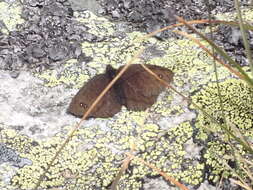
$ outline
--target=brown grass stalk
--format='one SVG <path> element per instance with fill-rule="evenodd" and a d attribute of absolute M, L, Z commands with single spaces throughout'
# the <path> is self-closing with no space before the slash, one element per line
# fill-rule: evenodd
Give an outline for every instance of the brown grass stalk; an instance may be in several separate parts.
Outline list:
<path fill-rule="evenodd" d="M 243 183 L 239 181 L 232 178 L 230 178 L 230 181 L 233 183 L 238 185 L 247 190 L 253 190 L 253 189 L 246 184 Z"/>
<path fill-rule="evenodd" d="M 225 67 L 232 73 L 234 74 L 241 79 L 244 79 L 243 75 L 241 75 L 241 73 L 233 69 L 234 68 L 227 64 L 226 64 L 220 59 L 216 56 L 207 48 L 197 39 L 185 32 L 175 30 L 171 31 L 186 37 L 190 39 L 196 43 L 197 44 L 212 57 L 219 63 Z"/>
<path fill-rule="evenodd" d="M 40 176 L 37 183 L 35 185 L 34 189 L 36 190 L 40 185 L 49 169 L 50 169 L 56 159 L 70 140 L 74 136 L 75 132 L 79 129 L 82 123 L 87 117 L 101 99 L 106 93 L 128 68 L 139 56 L 143 51 L 141 48 L 134 56 L 121 70 L 115 77 L 101 93 L 85 113 L 78 124 L 74 127 L 66 139 L 59 148 L 43 172 Z M 127 168 L 130 162 L 133 157 L 156 171 L 166 179 L 170 181 L 179 187 L 184 190 L 189 190 L 185 186 L 176 181 L 175 179 L 170 177 L 159 169 L 141 159 L 134 157 L 131 151 L 128 156 L 123 162 L 122 167 L 111 186 L 116 188 L 120 178 L 124 172 Z M 192 100 L 176 90 L 176 89 L 166 82 L 161 80 L 160 78 L 146 67 L 143 64 L 144 69 L 146 70 L 156 78 L 163 83 L 168 87 L 181 96 L 186 100 L 194 105 L 197 109 L 201 110 L 204 114 L 208 116 L 211 120 L 217 124 L 219 124 L 218 121 L 198 106 Z M 234 22 L 230 22 L 215 20 L 209 21 L 211 20 L 196 20 L 194 21 L 189 21 L 186 23 L 191 24 L 216 23 L 220 23 L 238 26 L 238 23 Z M 161 29 L 148 34 L 142 38 L 138 39 L 142 41 L 156 34 L 165 30 L 171 29 L 175 27 L 184 25 L 184 23 L 178 23 Z M 227 68 L 233 73 L 237 76 L 241 78 L 240 74 L 232 69 L 232 68 L 221 63 L 223 65 Z M 245 28 L 248 29 L 253 30 L 253 28 L 245 24 Z M 202 49 L 205 50 L 203 45 L 201 43 Z"/>
<path fill-rule="evenodd" d="M 147 162 L 140 158 L 136 157 L 135 156 L 130 154 L 131 153 L 127 153 L 127 155 L 132 157 L 132 158 L 137 160 L 143 164 L 147 166 L 155 171 L 165 178 L 166 180 L 171 182 L 173 184 L 180 188 L 182 190 L 189 190 L 186 186 L 182 184 L 172 177 L 169 176 L 164 172 L 158 168 L 154 165 Z"/>
<path fill-rule="evenodd" d="M 232 66 L 236 67 L 236 69 L 243 75 L 243 79 L 252 89 L 253 87 L 253 79 L 251 79 L 248 75 L 237 62 L 236 62 L 228 55 L 227 54 L 223 49 L 216 45 L 213 41 L 209 39 L 204 35 L 198 31 L 186 21 L 181 17 L 175 16 L 178 21 L 182 23 L 190 29 L 199 36 L 210 44 L 217 52 L 218 53 L 226 59 Z"/>
<path fill-rule="evenodd" d="M 128 155 L 127 153 L 127 157 L 124 160 L 122 166 L 114 180 L 110 188 L 112 190 L 117 190 L 117 187 L 119 183 L 121 177 L 127 169 L 130 163 L 133 158 L 133 156 L 132 156 L 135 150 L 135 146 L 136 145 L 132 144 L 131 149 L 129 153 Z"/>
<path fill-rule="evenodd" d="M 133 57 L 122 69 L 108 85 L 101 93 L 92 104 L 87 111 L 88 112 L 85 112 L 82 118 L 78 124 L 72 130 L 65 141 L 63 143 L 55 154 L 54 156 L 44 171 L 40 176 L 39 179 L 34 188 L 36 190 L 40 185 L 46 173 L 51 167 L 54 162 L 58 156 L 62 151 L 66 145 L 71 139 L 74 135 L 75 133 L 80 127 L 82 123 L 87 117 L 97 104 L 102 98 L 106 93 L 112 86 L 121 76 L 127 69 L 140 55 L 143 51 L 143 49 L 142 49 L 138 51 Z"/>
<path fill-rule="evenodd" d="M 225 24 L 227 25 L 239 27 L 239 23 L 237 22 L 231 21 L 215 20 L 210 20 L 204 19 L 202 20 L 195 20 L 187 21 L 188 24 L 205 24 L 209 23 L 218 24 Z M 177 24 L 170 25 L 155 31 L 148 34 L 137 40 L 140 41 L 146 40 L 146 39 L 156 35 L 158 33 L 163 32 L 163 31 L 172 29 L 179 26 L 183 26 L 185 24 L 181 23 L 175 23 Z M 253 26 L 252 26 L 248 24 L 245 24 L 243 25 L 246 30 L 252 30 L 253 32 Z"/>

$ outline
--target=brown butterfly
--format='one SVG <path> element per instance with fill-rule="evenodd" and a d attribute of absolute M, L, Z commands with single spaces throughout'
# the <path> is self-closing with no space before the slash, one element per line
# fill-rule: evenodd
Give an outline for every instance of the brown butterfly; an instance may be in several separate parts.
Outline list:
<path fill-rule="evenodd" d="M 141 111 L 146 109 L 153 105 L 157 99 L 158 95 L 166 88 L 162 83 L 153 76 L 146 71 L 140 64 L 134 64 L 129 66 L 129 67 L 111 88 L 98 103 L 88 116 L 91 117 L 97 117 L 104 118 L 111 117 L 120 111 L 122 105 L 126 106 L 128 110 Z M 85 112 L 92 104 L 99 95 L 115 76 L 119 73 L 123 66 L 116 70 L 110 65 L 108 65 L 104 74 L 97 75 L 87 82 L 79 91 L 74 97 L 71 102 L 68 108 L 68 112 L 78 117 L 82 117 Z M 162 79 L 169 83 L 173 81 L 173 72 L 170 70 L 159 66 L 151 65 L 144 65 L 156 74 Z"/>

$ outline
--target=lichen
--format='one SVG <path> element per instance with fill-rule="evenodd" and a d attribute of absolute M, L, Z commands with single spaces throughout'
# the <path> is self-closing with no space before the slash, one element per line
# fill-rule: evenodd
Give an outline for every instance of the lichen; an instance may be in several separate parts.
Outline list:
<path fill-rule="evenodd" d="M 42 182 L 42 187 L 66 186 L 68 180 L 61 175 L 66 169 L 77 175 L 73 182 L 68 187 L 72 186 L 81 187 L 86 189 L 98 187 L 97 188 L 105 187 L 111 183 L 119 169 L 121 161 L 125 158 L 124 152 L 129 148 L 129 142 L 135 139 L 136 146 L 141 152 L 139 156 L 150 162 L 155 162 L 157 166 L 162 168 L 177 178 L 183 180 L 192 184 L 196 184 L 201 181 L 200 177 L 202 172 L 197 172 L 189 178 L 189 174 L 193 171 L 202 171 L 201 163 L 197 163 L 193 166 L 188 165 L 189 170 L 184 170 L 179 176 L 176 171 L 180 169 L 185 161 L 184 157 L 186 153 L 184 150 L 184 144 L 192 135 L 192 127 L 187 123 L 182 124 L 165 132 L 159 130 L 158 126 L 154 124 L 143 125 L 134 127 L 129 120 L 129 124 L 124 123 L 125 128 L 112 123 L 110 131 L 104 130 L 100 130 L 101 126 L 91 126 L 88 128 L 82 128 L 77 132 L 75 136 L 64 149 L 46 175 L 48 177 Z M 33 164 L 19 169 L 12 179 L 12 185 L 20 189 L 29 189 L 33 187 L 42 172 L 42 168 L 47 166 L 64 139 L 62 134 L 57 135 L 46 141 L 33 141 L 24 135 L 20 135 L 11 130 L 7 129 L 1 131 L 7 145 L 11 148 L 18 150 L 21 156 L 30 159 Z M 122 185 L 127 187 L 127 189 L 137 189 L 141 187 L 141 184 L 135 180 L 146 175 L 151 172 L 147 167 L 139 163 L 134 162 L 131 164 L 134 169 L 132 173 L 124 175 Z M 163 133 L 162 139 L 157 139 L 157 133 Z M 150 175 L 157 175 L 153 171 Z M 164 135 L 170 137 L 165 139 Z M 187 158 L 189 163 L 193 162 Z M 92 185 L 95 180 L 97 182 Z"/>
<path fill-rule="evenodd" d="M 217 14 L 216 17 L 217 19 L 222 20 L 231 21 L 235 21 L 237 18 L 237 14 L 236 14 L 233 12 L 229 12 L 227 13 Z M 245 8 L 241 10 L 241 12 L 242 16 L 245 21 L 251 22 L 253 18 L 253 14 L 251 8 Z"/>
<path fill-rule="evenodd" d="M 21 18 L 21 7 L 17 1 L 15 2 L 12 3 L 12 4 L 4 2 L 0 2 L 0 17 L 5 25 L 7 27 L 2 29 L 2 32 L 7 33 L 15 29 L 17 24 L 21 24 L 25 21 Z"/>
<path fill-rule="evenodd" d="M 237 128 L 247 138 L 252 139 L 253 137 L 252 129 L 253 123 L 253 91 L 246 83 L 241 80 L 235 79 L 228 79 L 220 83 L 221 95 L 222 100 L 224 109 L 222 114 L 222 109 L 218 95 L 216 83 L 211 83 L 207 85 L 193 96 L 192 100 L 199 105 L 213 117 L 219 121 L 224 124 L 224 121 L 222 117 L 223 112 L 224 113 L 228 126 L 232 125 Z M 195 125 L 198 130 L 195 138 L 207 143 L 207 147 L 204 156 L 207 165 L 210 169 L 210 174 L 209 179 L 215 182 L 218 180 L 217 176 L 224 172 L 228 172 L 225 166 L 225 163 L 232 159 L 233 161 L 233 156 L 227 157 L 232 154 L 231 146 L 227 144 L 229 142 L 220 126 L 211 122 L 209 118 L 200 111 L 196 119 Z M 208 137 L 210 137 L 209 129 L 211 129 L 214 134 L 219 134 L 219 140 L 214 138 L 209 142 Z M 243 152 L 243 148 L 242 147 L 238 148 L 238 152 Z"/>
<path fill-rule="evenodd" d="M 253 92 L 251 88 L 244 82 L 240 80 L 234 79 L 228 79 L 225 81 L 220 83 L 221 95 L 222 100 L 224 105 L 224 112 L 227 122 L 231 123 L 237 127 L 241 130 L 243 130 L 243 134 L 247 137 L 252 137 L 252 133 L 250 129 L 252 128 L 253 120 L 252 109 L 253 111 Z M 199 105 L 211 115 L 219 121 L 222 121 L 222 109 L 219 98 L 217 90 L 217 83 L 210 83 L 192 97 L 193 101 Z M 201 131 L 200 134 L 204 132 L 204 127 L 212 129 L 218 132 L 222 130 L 218 125 L 214 124 L 205 116 L 200 112 L 196 120 L 196 127 Z M 201 138 L 201 135 L 198 136 L 203 140 L 206 140 L 206 138 Z"/>
<path fill-rule="evenodd" d="M 180 124 L 172 126 L 165 126 L 162 130 L 158 122 L 161 117 L 168 118 L 172 115 L 179 116 L 185 112 L 185 106 L 171 103 L 177 95 L 167 90 L 156 103 L 148 111 L 136 112 L 129 111 L 124 108 L 114 118 L 98 119 L 87 127 L 85 122 L 66 146 L 48 172 L 42 183 L 42 187 L 63 187 L 67 189 L 105 189 L 112 182 L 120 168 L 122 161 L 125 157 L 124 153 L 129 151 L 131 142 L 134 142 L 137 148 L 136 155 L 144 160 L 154 164 L 165 172 L 186 184 L 199 185 L 203 179 L 205 165 L 197 158 L 199 154 L 189 158 L 184 148 L 185 143 L 193 138 L 193 128 L 189 121 L 182 120 Z M 164 56 L 152 58 L 145 63 L 159 65 L 172 69 L 175 74 L 174 84 L 183 94 L 188 95 L 204 86 L 214 91 L 215 86 L 206 84 L 215 80 L 213 70 L 212 61 L 194 42 L 187 40 L 168 40 L 162 42 L 152 38 L 143 44 L 135 40 L 144 35 L 139 32 L 127 33 L 123 39 L 115 36 L 115 25 L 104 18 L 97 17 L 93 14 L 89 17 L 75 13 L 80 18 L 76 19 L 89 27 L 91 33 L 111 40 L 94 43 L 84 42 L 81 49 L 87 55 L 94 59 L 85 65 L 73 60 L 61 65 L 61 69 L 53 71 L 45 71 L 36 77 L 44 80 L 44 85 L 51 87 L 64 84 L 76 88 L 80 88 L 84 82 L 96 74 L 104 72 L 105 66 L 110 63 L 116 68 L 126 63 L 132 56 L 137 49 L 151 45 L 165 51 Z M 5 144 L 17 151 L 24 157 L 30 159 L 33 164 L 18 169 L 16 174 L 12 179 L 12 186 L 21 189 L 30 189 L 34 186 L 43 170 L 50 162 L 52 158 L 68 135 L 64 132 L 56 135 L 48 140 L 42 141 L 36 141 L 13 130 L 3 129 L 0 134 Z M 119 185 L 120 189 L 126 189 L 136 190 L 142 188 L 142 179 L 147 176 L 157 176 L 156 172 L 134 159 L 128 170 L 122 177 Z M 201 104 L 213 102 L 209 110 L 219 110 L 218 100 L 208 97 L 203 90 L 193 96 L 193 100 Z M 208 135 L 200 128 L 205 119 L 199 114 L 196 125 L 199 130 L 199 134 Z M 220 79 L 224 80 L 231 75 L 225 68 L 217 66 L 221 74 Z M 67 169 L 76 177 L 70 180 L 62 175 Z M 233 92 L 227 85 L 232 86 L 229 82 L 225 81 L 223 87 L 228 89 L 228 93 Z M 247 119 L 243 120 L 237 116 L 238 121 L 250 123 Z M 202 97 L 205 102 L 199 102 L 198 97 Z M 63 129 L 68 131 L 72 128 L 68 126 Z M 209 157 L 208 163 L 213 162 L 213 158 Z M 135 62 L 142 63 L 141 58 Z M 245 93 L 245 88 L 239 92 Z M 239 84 L 234 80 L 232 83 Z M 223 96 L 229 97 L 227 93 Z M 240 87 L 238 84 L 235 88 Z M 245 129 L 249 128 L 248 124 Z"/>

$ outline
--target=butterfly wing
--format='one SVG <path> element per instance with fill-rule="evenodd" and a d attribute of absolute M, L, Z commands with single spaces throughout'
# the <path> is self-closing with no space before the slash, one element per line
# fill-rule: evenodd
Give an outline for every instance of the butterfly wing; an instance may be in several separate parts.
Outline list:
<path fill-rule="evenodd" d="M 166 87 L 158 80 L 153 76 L 146 71 L 141 65 L 133 64 L 128 69 L 122 76 L 116 85 L 116 91 L 120 98 L 122 104 L 126 106 L 129 110 L 140 111 L 146 109 L 154 104 L 158 96 Z M 173 72 L 168 69 L 161 67 L 153 65 L 145 65 L 151 70 L 163 79 L 169 83 L 172 82 L 173 76 Z M 120 71 L 121 67 L 118 72 Z"/>
<path fill-rule="evenodd" d="M 101 74 L 94 77 L 85 84 L 78 92 L 73 98 L 69 106 L 68 111 L 69 112 L 74 115 L 80 117 L 82 117 L 84 113 L 85 113 L 95 100 L 101 93 L 104 89 L 110 82 L 110 79 L 107 74 Z M 121 107 L 114 89 L 112 87 L 98 103 L 91 112 L 88 117 L 96 117 L 94 118 L 100 117 L 102 118 L 111 117 L 120 111 Z"/>

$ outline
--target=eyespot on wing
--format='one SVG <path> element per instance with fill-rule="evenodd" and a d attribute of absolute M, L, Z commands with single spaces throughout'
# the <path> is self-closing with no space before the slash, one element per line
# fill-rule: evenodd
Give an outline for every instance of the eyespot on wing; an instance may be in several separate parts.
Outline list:
<path fill-rule="evenodd" d="M 95 100 L 98 97 L 108 84 L 109 84 L 110 80 L 106 74 L 101 74 L 96 76 L 91 79 L 85 84 L 84 85 L 73 98 L 68 108 L 68 113 L 70 113 L 78 117 L 82 117 L 84 113 L 85 113 Z M 121 104 L 117 101 L 117 97 L 113 88 L 111 88 L 97 104 L 91 112 L 88 117 L 99 117 L 103 118 L 106 117 L 110 117 L 119 112 L 121 108 Z M 81 106 L 85 104 L 85 107 Z"/>
<path fill-rule="evenodd" d="M 122 104 L 126 106 L 129 110 L 140 111 L 146 109 L 154 104 L 158 96 L 162 91 L 166 89 L 166 86 L 152 75 L 145 70 L 141 65 L 137 64 L 132 64 L 134 65 L 129 66 L 128 70 L 124 73 L 120 79 L 116 84 L 117 93 L 120 97 Z M 166 68 L 154 65 L 144 65 L 147 67 L 153 72 L 159 76 L 164 80 L 170 84 L 173 80 L 173 75 L 174 75 L 172 71 Z M 119 72 L 123 67 L 122 67 L 117 71 Z"/>
<path fill-rule="evenodd" d="M 100 117 L 102 118 L 111 117 L 117 113 L 121 110 L 122 105 L 126 106 L 130 110 L 139 111 L 144 110 L 148 108 L 154 104 L 158 96 L 167 87 L 152 75 L 145 70 L 140 64 L 134 64 L 129 66 L 129 67 L 125 72 L 97 104 L 91 112 L 88 117 Z M 78 92 L 73 98 L 68 108 L 68 112 L 78 117 L 82 117 L 83 115 L 115 76 L 119 73 L 123 66 L 116 70 L 109 64 L 104 74 L 100 74 L 94 77 L 87 82 Z M 173 72 L 166 68 L 158 66 L 152 65 L 144 65 L 147 67 L 161 78 L 167 82 L 171 83 L 173 79 Z"/>

